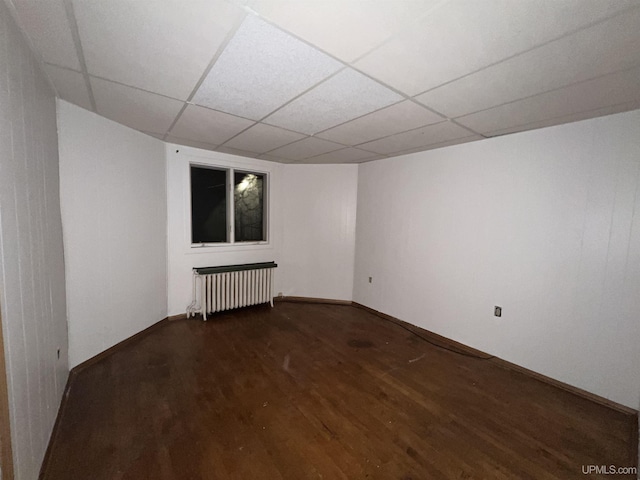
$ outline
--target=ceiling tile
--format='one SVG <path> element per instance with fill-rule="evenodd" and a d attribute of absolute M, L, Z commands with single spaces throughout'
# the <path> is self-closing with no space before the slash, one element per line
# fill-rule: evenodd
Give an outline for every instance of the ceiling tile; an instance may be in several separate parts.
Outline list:
<path fill-rule="evenodd" d="M 410 149 L 390 154 L 387 156 L 392 157 L 414 153 L 446 147 L 470 142 L 485 139 L 485 137 L 478 135 L 470 135 L 470 136 L 459 138 L 452 140 L 441 142 L 436 143 L 425 146 Z"/>
<path fill-rule="evenodd" d="M 400 95 L 365 76 L 351 69 L 346 69 L 284 107 L 267 118 L 264 122 L 309 134 L 318 132 L 402 100 Z"/>
<path fill-rule="evenodd" d="M 29 37 L 34 47 L 46 62 L 76 70 L 81 69 L 64 5 L 63 0 L 14 0 L 13 2 L 20 25 Z"/>
<path fill-rule="evenodd" d="M 162 134 L 147 132 L 141 132 L 160 140 L 164 140 L 164 135 Z"/>
<path fill-rule="evenodd" d="M 222 146 L 215 149 L 217 151 L 238 156 L 253 158 L 261 158 L 260 155 L 254 152 Z"/>
<path fill-rule="evenodd" d="M 166 142 L 187 146 L 209 150 L 214 151 L 217 147 L 217 146 L 206 142 L 202 142 L 193 140 L 176 137 L 171 135 L 167 135 L 165 139 Z"/>
<path fill-rule="evenodd" d="M 218 59 L 194 97 L 193 102 L 219 110 L 258 120 L 269 114 L 288 101 L 342 68 L 342 64 L 305 43 L 253 16 L 248 16 Z"/>
<path fill-rule="evenodd" d="M 155 133 L 166 133 L 184 104 L 179 101 L 100 79 L 90 78 L 97 109 L 97 113 L 106 117 L 135 129 Z"/>
<path fill-rule="evenodd" d="M 59 96 L 63 99 L 76 105 L 91 111 L 93 110 L 90 100 L 87 88 L 83 74 L 78 72 L 50 65 L 45 65 L 44 67 L 47 74 L 53 83 Z"/>
<path fill-rule="evenodd" d="M 316 136 L 349 145 L 355 145 L 419 127 L 443 121 L 442 117 L 408 100 L 385 108 L 317 134 Z"/>
<path fill-rule="evenodd" d="M 96 1 L 74 0 L 74 8 L 86 62 L 90 74 L 183 100 L 187 99 L 227 35 L 244 14 L 240 8 L 220 0 L 164 0 L 142 1 L 120 0 Z"/>
<path fill-rule="evenodd" d="M 62 98 L 90 110 L 92 101 L 76 53 L 74 25 L 65 13 L 72 4 L 99 114 L 153 135 L 164 136 L 213 59 L 217 59 L 196 98 L 217 108 L 188 105 L 170 135 L 187 142 L 242 155 L 288 161 L 360 161 L 367 149 L 387 156 L 423 150 L 477 138 L 471 131 L 444 120 L 430 108 L 489 136 L 558 124 L 635 108 L 640 101 L 640 0 L 402 0 L 329 0 L 305 2 L 298 0 L 111 0 L 104 2 L 85 0 L 11 0 L 7 1 L 38 55 L 45 60 L 44 68 Z M 269 116 L 256 126 L 250 118 Z M 409 101 L 398 90 L 418 97 Z M 267 20 L 247 12 L 253 9 Z M 357 68 L 343 65 L 352 60 Z"/>
<path fill-rule="evenodd" d="M 426 14 L 433 8 L 442 3 L 442 0 L 404 0 L 400 2 L 391 2 L 387 0 L 325 0 L 313 3 L 296 0 L 251 0 L 246 3 L 256 12 L 286 30 L 313 44 L 346 62 L 350 62 L 366 53 L 392 35 Z"/>
<path fill-rule="evenodd" d="M 294 161 L 293 161 L 276 156 L 267 154 L 263 154 L 259 156 L 260 159 L 281 163 L 294 163 Z"/>
<path fill-rule="evenodd" d="M 555 118 L 579 113 L 624 103 L 640 100 L 640 67 L 626 71 L 601 77 L 528 98 L 459 118 L 457 121 L 480 133 L 488 133 Z"/>
<path fill-rule="evenodd" d="M 419 101 L 450 117 L 458 117 L 546 91 L 640 64 L 640 8 L 568 36 L 438 88 L 416 97 Z"/>
<path fill-rule="evenodd" d="M 259 123 L 258 123 L 229 141 L 224 146 L 256 153 L 264 153 L 284 145 L 304 138 L 304 135 L 298 133 Z"/>
<path fill-rule="evenodd" d="M 572 30 L 589 24 L 637 3 L 635 0 L 483 0 L 453 0 L 436 9 L 422 21 L 353 64 L 359 69 L 409 95 L 415 95 L 453 80 L 508 57 L 558 37 Z"/>
<path fill-rule="evenodd" d="M 316 164 L 339 163 L 358 163 L 381 158 L 384 156 L 351 147 L 347 147 L 342 149 L 316 156 L 296 162 L 302 164 Z"/>
<path fill-rule="evenodd" d="M 219 145 L 255 123 L 249 120 L 209 109 L 193 105 L 188 105 L 178 121 L 170 132 L 173 136 L 205 143 Z"/>
<path fill-rule="evenodd" d="M 634 110 L 640 109 L 640 99 L 635 101 L 615 105 L 573 114 L 562 116 L 518 126 L 494 131 L 487 133 L 487 136 L 497 136 L 529 130 L 541 128 L 589 119 L 602 116 Z"/>
<path fill-rule="evenodd" d="M 309 137 L 269 152 L 270 155 L 290 160 L 300 160 L 325 153 L 344 148 L 344 145 L 342 145 L 328 141 L 313 137 Z"/>
<path fill-rule="evenodd" d="M 466 137 L 472 135 L 473 133 L 451 122 L 446 121 L 440 123 L 427 126 L 363 144 L 358 146 L 364 149 L 383 154 L 390 154 L 428 146 L 429 145 Z"/>

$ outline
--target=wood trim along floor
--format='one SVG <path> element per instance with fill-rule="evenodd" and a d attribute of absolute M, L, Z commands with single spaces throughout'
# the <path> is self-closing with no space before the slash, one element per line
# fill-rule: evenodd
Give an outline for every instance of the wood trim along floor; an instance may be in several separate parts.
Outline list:
<path fill-rule="evenodd" d="M 507 369 L 520 372 L 544 383 L 546 383 L 607 407 L 628 415 L 634 416 L 638 416 L 638 411 L 634 409 L 618 403 L 606 398 L 547 376 L 518 365 L 512 363 L 497 357 L 492 360 L 495 364 Z"/>
<path fill-rule="evenodd" d="M 635 418 L 486 361 L 462 357 L 431 346 L 391 323 L 362 309 L 338 305 L 281 302 L 273 309 L 266 305 L 225 312 L 206 322 L 197 319 L 168 322 L 139 341 L 79 373 L 74 379 L 46 473 L 46 480 L 80 478 L 304 478 L 321 474 L 326 478 L 462 478 L 577 478 L 583 464 L 635 466 Z"/>
<path fill-rule="evenodd" d="M 41 466 L 39 478 L 44 478 L 50 461 L 50 451 L 59 430 L 59 424 L 67 405 L 67 400 L 75 379 L 80 372 L 90 366 L 95 364 L 127 346 L 139 341 L 158 328 L 173 320 L 178 320 L 186 318 L 186 314 L 174 315 L 176 316 L 166 317 L 128 338 L 116 344 L 102 352 L 79 364 L 72 368 L 69 374 L 61 402 L 53 429 L 45 455 Z M 14 477 L 8 477 L 12 480 Z"/>
<path fill-rule="evenodd" d="M 398 324 L 402 327 L 413 331 L 422 335 L 446 348 L 454 349 L 479 357 L 487 357 L 486 360 L 506 369 L 517 371 L 537 380 L 543 382 L 622 413 L 638 418 L 638 411 L 599 396 L 517 365 L 437 334 L 355 302 L 350 301 L 305 297 L 278 297 L 273 300 L 278 302 L 315 303 L 349 306 L 361 309 Z M 139 332 L 80 364 L 73 368 L 70 372 L 49 444 L 41 469 L 40 478 L 44 478 L 50 457 L 50 448 L 57 434 L 59 422 L 66 408 L 67 400 L 75 378 L 79 372 L 109 356 L 122 348 L 140 340 L 153 331 L 171 321 L 186 318 L 186 314 L 179 314 L 164 319 Z M 634 432 L 637 440 L 638 432 Z"/>
<path fill-rule="evenodd" d="M 64 416 L 68 403 L 68 398 L 74 381 L 77 375 L 76 371 L 72 370 L 69 373 L 63 394 L 56 418 L 49 441 L 40 470 L 39 479 L 44 478 L 50 463 L 52 446 L 55 444 L 55 441 L 59 433 L 61 420 Z"/>
<path fill-rule="evenodd" d="M 297 296 L 280 296 L 274 298 L 274 302 L 285 302 L 314 303 L 353 306 L 362 309 L 387 320 L 400 324 L 405 328 L 418 331 L 419 333 L 444 346 L 476 356 L 483 357 L 501 367 L 525 374 L 539 381 L 549 384 L 628 415 L 638 416 L 638 411 L 603 397 L 520 366 L 440 335 L 379 311 L 353 301 Z M 171 320 L 185 318 L 184 314 L 170 317 Z"/>
<path fill-rule="evenodd" d="M 397 323 L 406 328 L 420 333 L 437 343 L 441 344 L 446 347 L 464 352 L 468 354 L 487 359 L 488 360 L 494 358 L 493 356 L 484 352 L 435 333 L 394 317 L 378 311 L 356 302 L 351 302 L 352 306 L 362 309 L 370 313 L 392 322 Z"/>
<path fill-rule="evenodd" d="M 274 302 L 286 302 L 309 303 L 331 304 L 338 305 L 342 305 L 351 306 L 353 302 L 348 300 L 341 300 L 321 298 L 308 297 L 288 296 L 280 296 L 278 297 L 274 297 Z"/>
<path fill-rule="evenodd" d="M 613 409 L 625 414 L 634 416 L 638 416 L 638 411 L 634 409 L 618 403 L 601 396 L 573 386 L 523 367 L 473 348 L 417 326 L 378 311 L 356 302 L 352 302 L 353 306 L 359 308 L 383 318 L 403 325 L 410 329 L 415 330 L 428 337 L 447 346 L 482 357 L 492 357 L 487 360 L 503 368 L 519 372 L 529 376 L 537 380 L 564 390 L 594 402 Z"/>
<path fill-rule="evenodd" d="M 5 357 L 2 322 L 2 316 L 0 311 L 0 464 L 2 467 L 2 478 L 5 480 L 14 480 L 14 471 L 10 420 L 9 409 L 9 398 Z"/>
<path fill-rule="evenodd" d="M 166 317 L 135 334 L 125 339 L 100 353 L 77 365 L 70 371 L 73 373 L 77 373 L 111 355 L 124 347 L 136 342 L 147 336 L 150 332 L 175 319 L 184 318 L 187 316 L 177 315 L 172 317 Z"/>

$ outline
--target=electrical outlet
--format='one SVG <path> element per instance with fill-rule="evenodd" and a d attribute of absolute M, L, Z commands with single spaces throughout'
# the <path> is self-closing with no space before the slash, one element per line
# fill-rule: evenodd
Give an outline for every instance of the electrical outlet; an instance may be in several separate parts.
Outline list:
<path fill-rule="evenodd" d="M 278 292 L 278 296 L 277 294 L 278 297 L 283 297 L 283 292 Z"/>
<path fill-rule="evenodd" d="M 372 277 L 370 275 L 368 278 L 368 281 L 371 285 L 372 281 Z"/>
<path fill-rule="evenodd" d="M 502 315 L 502 307 L 498 306 L 495 306 L 494 309 L 494 315 L 497 317 L 501 317 Z"/>

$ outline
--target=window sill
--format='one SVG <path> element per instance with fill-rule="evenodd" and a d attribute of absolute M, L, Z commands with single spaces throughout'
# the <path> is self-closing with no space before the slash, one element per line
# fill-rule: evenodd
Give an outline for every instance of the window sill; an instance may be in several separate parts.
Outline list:
<path fill-rule="evenodd" d="M 198 245 L 191 245 L 186 252 L 188 254 L 200 254 L 226 252 L 239 252 L 253 250 L 265 250 L 274 249 L 270 242 L 241 242 L 243 243 L 227 244 L 229 243 Z"/>

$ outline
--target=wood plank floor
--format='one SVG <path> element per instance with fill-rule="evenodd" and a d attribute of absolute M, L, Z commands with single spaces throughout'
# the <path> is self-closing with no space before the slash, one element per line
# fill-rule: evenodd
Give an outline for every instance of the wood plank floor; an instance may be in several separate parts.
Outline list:
<path fill-rule="evenodd" d="M 278 303 L 275 308 L 256 307 L 219 315 L 206 323 L 195 319 L 168 322 L 145 337 L 84 370 L 74 378 L 43 479 L 318 479 L 513 479 L 632 478 L 636 476 L 583 475 L 583 465 L 636 466 L 635 418 L 484 360 L 466 357 L 434 347 L 403 329 L 362 309 L 337 305 Z"/>

